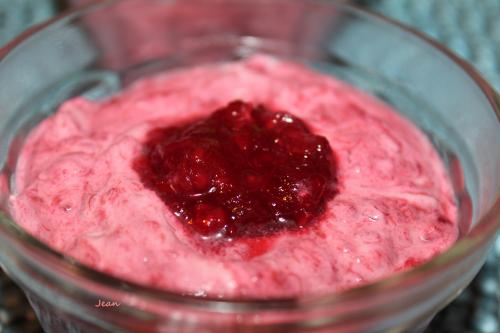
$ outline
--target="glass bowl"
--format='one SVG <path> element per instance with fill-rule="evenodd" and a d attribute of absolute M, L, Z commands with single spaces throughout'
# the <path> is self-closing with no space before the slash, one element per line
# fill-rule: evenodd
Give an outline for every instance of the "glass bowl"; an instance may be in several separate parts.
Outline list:
<path fill-rule="evenodd" d="M 472 68 L 436 43 L 398 24 L 343 3 L 317 0 L 170 0 L 124 0 L 120 1 L 99 1 L 68 13 L 28 31 L 0 51 L 0 167 L 0 262 L 7 273 L 22 287 L 34 308 L 46 332 L 197 332 L 421 332 L 437 312 L 457 296 L 479 271 L 500 224 L 500 145 L 499 98 Z M 411 271 L 400 273 L 378 282 L 339 293 L 290 299 L 262 300 L 241 300 L 199 298 L 151 288 L 115 278 L 87 267 L 51 249 L 25 232 L 10 218 L 8 200 L 14 185 L 12 181 L 20 148 L 27 133 L 39 121 L 50 114 L 66 99 L 81 95 L 93 99 L 105 98 L 143 76 L 177 67 L 240 59 L 258 52 L 296 60 L 337 77 L 383 100 L 409 118 L 427 134 L 440 153 L 450 173 L 459 204 L 461 240 L 448 251 Z M 95 306 L 100 301 L 111 302 L 112 306 L 105 308 Z"/>

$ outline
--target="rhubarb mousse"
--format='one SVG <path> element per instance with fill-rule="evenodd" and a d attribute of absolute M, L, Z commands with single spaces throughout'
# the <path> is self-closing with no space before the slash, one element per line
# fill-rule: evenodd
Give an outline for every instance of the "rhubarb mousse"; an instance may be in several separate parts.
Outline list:
<path fill-rule="evenodd" d="M 346 84 L 302 65 L 261 55 L 241 61 L 198 66 L 170 71 L 140 80 L 110 98 L 98 102 L 77 97 L 64 103 L 57 112 L 40 123 L 27 138 L 17 164 L 14 193 L 10 201 L 13 218 L 26 230 L 52 247 L 98 270 L 138 283 L 191 295 L 234 298 L 266 298 L 289 297 L 338 291 L 375 281 L 427 261 L 451 246 L 458 237 L 457 212 L 453 191 L 444 166 L 433 146 L 418 128 L 386 105 Z"/>

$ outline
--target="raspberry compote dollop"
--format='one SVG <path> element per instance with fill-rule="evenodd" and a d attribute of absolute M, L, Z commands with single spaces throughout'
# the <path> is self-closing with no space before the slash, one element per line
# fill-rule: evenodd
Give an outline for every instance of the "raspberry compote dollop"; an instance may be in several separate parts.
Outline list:
<path fill-rule="evenodd" d="M 234 238 L 263 236 L 283 230 L 299 230 L 308 225 L 324 211 L 325 202 L 335 194 L 336 181 L 334 156 L 327 139 L 312 133 L 304 122 L 297 117 L 282 111 L 275 112 L 263 106 L 236 100 L 217 110 L 206 118 L 175 127 L 159 128 L 152 130 L 145 145 L 144 155 L 136 161 L 135 167 L 146 187 L 155 191 L 158 195 L 190 229 L 204 236 L 215 235 Z"/>

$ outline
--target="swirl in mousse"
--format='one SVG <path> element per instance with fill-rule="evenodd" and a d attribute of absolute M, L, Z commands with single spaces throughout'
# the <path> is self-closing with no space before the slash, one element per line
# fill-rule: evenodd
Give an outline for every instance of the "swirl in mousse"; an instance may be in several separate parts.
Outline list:
<path fill-rule="evenodd" d="M 257 54 L 243 61 L 197 66 L 163 73 L 140 80 L 116 95 L 102 101 L 75 98 L 64 103 L 57 112 L 40 123 L 29 135 L 19 157 L 16 173 L 16 190 L 10 201 L 13 216 L 22 227 L 52 247 L 98 270 L 138 283 L 198 296 L 253 298 L 291 297 L 342 290 L 377 280 L 426 261 L 450 247 L 458 237 L 457 210 L 451 185 L 442 161 L 428 139 L 411 123 L 386 105 L 342 82 L 295 63 Z"/>

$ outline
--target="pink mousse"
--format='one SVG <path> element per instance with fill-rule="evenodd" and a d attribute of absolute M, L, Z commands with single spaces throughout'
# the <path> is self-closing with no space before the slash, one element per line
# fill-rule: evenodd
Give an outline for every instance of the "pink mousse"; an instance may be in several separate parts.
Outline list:
<path fill-rule="evenodd" d="M 98 102 L 78 98 L 66 101 L 55 114 L 42 122 L 30 135 L 20 155 L 16 178 L 16 192 L 11 198 L 12 213 L 17 222 L 29 232 L 58 250 L 96 269 L 139 283 L 201 296 L 236 297 L 284 297 L 341 290 L 370 282 L 426 261 L 450 247 L 458 237 L 457 214 L 452 190 L 444 167 L 432 145 L 418 129 L 385 105 L 345 84 L 299 65 L 264 56 L 255 56 L 246 61 L 197 67 L 165 73 L 139 81 L 110 99 Z M 325 211 L 312 227 L 302 232 L 285 231 L 251 240 L 226 241 L 217 251 L 209 250 L 204 241 L 184 227 L 154 191 L 145 187 L 132 164 L 140 154 L 149 131 L 160 126 L 170 126 L 204 116 L 234 100 L 243 100 L 288 112 L 304 120 L 316 134 L 326 137 L 337 158 L 338 193 L 327 204 Z"/>

